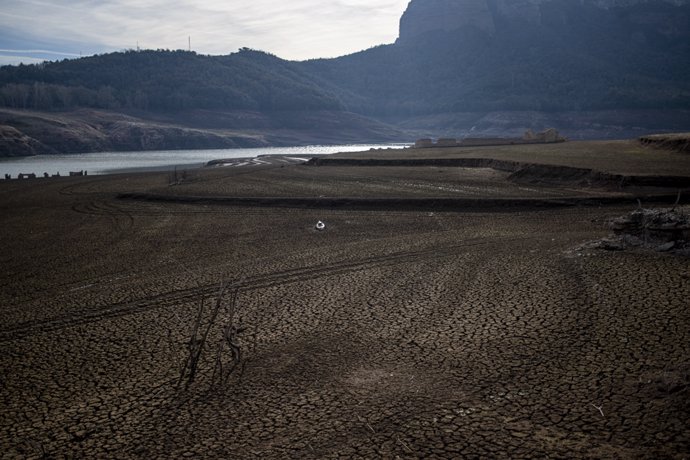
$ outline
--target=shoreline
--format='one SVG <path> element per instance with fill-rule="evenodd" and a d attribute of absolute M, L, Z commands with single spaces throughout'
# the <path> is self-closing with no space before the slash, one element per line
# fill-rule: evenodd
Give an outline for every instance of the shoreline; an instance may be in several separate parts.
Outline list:
<path fill-rule="evenodd" d="M 0 158 L 0 178 L 9 173 L 15 179 L 19 173 L 33 173 L 42 178 L 45 171 L 52 175 L 59 171 L 61 176 L 67 176 L 69 171 L 87 170 L 91 175 L 98 175 L 125 172 L 174 170 L 175 166 L 180 167 L 193 167 L 211 162 L 233 161 L 240 158 L 254 158 L 266 156 L 310 157 L 345 152 L 368 150 L 373 147 L 392 147 L 401 148 L 409 144 L 386 144 L 309 145 L 298 147 L 281 147 L 242 149 L 221 149 L 130 152 L 99 152 L 86 154 L 48 155 Z M 113 164 L 130 162 L 135 164 L 143 158 L 150 158 L 149 162 L 164 163 L 138 166 L 113 166 Z M 166 156 L 163 161 L 160 156 Z"/>

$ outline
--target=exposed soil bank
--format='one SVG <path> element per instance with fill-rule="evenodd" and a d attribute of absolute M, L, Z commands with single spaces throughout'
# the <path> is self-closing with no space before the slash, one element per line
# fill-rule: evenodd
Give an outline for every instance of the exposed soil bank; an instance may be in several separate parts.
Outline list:
<path fill-rule="evenodd" d="M 312 159 L 306 164 L 316 166 L 434 166 L 476 168 L 489 168 L 512 173 L 510 179 L 516 181 L 554 183 L 562 184 L 573 183 L 604 184 L 615 185 L 619 187 L 630 186 L 642 186 L 684 188 L 690 187 L 690 177 L 679 176 L 651 175 L 647 176 L 637 175 L 623 175 L 600 172 L 592 169 L 548 165 L 482 158 L 441 158 L 419 159 L 372 159 L 330 158 L 322 157 Z"/>
<path fill-rule="evenodd" d="M 653 135 L 641 137 L 640 142 L 644 145 L 670 150 L 673 150 L 686 153 L 690 153 L 690 133 L 686 133 L 682 134 Z"/>
<path fill-rule="evenodd" d="M 610 196 L 583 198 L 533 199 L 507 199 L 429 198 L 366 198 L 344 197 L 240 197 L 218 196 L 192 196 L 145 193 L 119 193 L 116 198 L 123 200 L 132 200 L 189 204 L 212 204 L 232 206 L 337 209 L 370 210 L 415 210 L 454 211 L 521 211 L 533 209 L 578 206 L 597 206 L 611 204 L 635 204 L 638 198 L 646 203 L 672 203 L 678 198 L 677 194 L 662 194 L 630 197 Z M 684 201 L 690 201 L 690 197 L 685 196 Z"/>
<path fill-rule="evenodd" d="M 104 151 L 139 151 L 195 149 L 219 149 L 322 144 L 339 144 L 363 142 L 390 142 L 406 138 L 402 131 L 379 122 L 347 112 L 329 111 L 258 112 L 254 111 L 199 111 L 159 113 L 153 112 L 140 112 L 124 113 L 102 110 L 79 110 L 60 112 L 47 112 L 5 109 L 0 108 L 0 157 L 99 152 Z"/>

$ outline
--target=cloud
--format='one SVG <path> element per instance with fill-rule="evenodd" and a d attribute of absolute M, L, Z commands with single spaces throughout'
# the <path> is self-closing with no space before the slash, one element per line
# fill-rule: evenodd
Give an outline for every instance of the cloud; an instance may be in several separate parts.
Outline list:
<path fill-rule="evenodd" d="M 10 27 L 0 27 L 0 65 L 16 65 L 20 63 L 28 64 L 41 62 L 75 58 L 85 54 L 82 49 L 82 44 L 51 38 L 44 39 L 27 32 L 16 30 Z M 100 48 L 94 48 L 86 54 L 91 54 L 105 51 Z"/>
<path fill-rule="evenodd" d="M 0 49 L 0 65 L 34 64 L 46 61 L 50 61 L 80 57 L 79 54 L 63 51 L 57 51 L 37 49 Z"/>
<path fill-rule="evenodd" d="M 0 27 L 11 27 L 28 37 L 39 37 L 49 42 L 50 38 L 77 43 L 85 54 L 136 47 L 138 42 L 142 48 L 186 49 L 191 35 L 192 49 L 205 54 L 227 54 L 245 46 L 270 52 L 286 59 L 302 59 L 343 55 L 395 40 L 398 30 L 398 21 L 409 0 L 337 0 L 326 2 L 311 0 L 243 0 L 239 1 L 213 0 L 198 2 L 191 0 L 3 0 L 3 8 L 0 12 Z"/>
<path fill-rule="evenodd" d="M 22 50 L 6 49 L 0 49 L 0 53 L 21 54 L 30 54 L 51 55 L 66 56 L 75 57 L 80 55 L 75 53 L 54 51 L 48 50 L 36 50 L 26 49 Z"/>
<path fill-rule="evenodd" d="M 14 55 L 6 55 L 0 54 L 0 66 L 11 65 L 28 64 L 37 64 L 45 61 L 45 59 L 28 56 Z"/>

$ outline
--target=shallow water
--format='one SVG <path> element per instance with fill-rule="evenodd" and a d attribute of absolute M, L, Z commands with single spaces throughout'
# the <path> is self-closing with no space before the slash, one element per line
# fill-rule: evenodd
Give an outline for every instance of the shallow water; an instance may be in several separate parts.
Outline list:
<path fill-rule="evenodd" d="M 403 148 L 406 144 L 359 144 L 353 145 L 281 147 L 238 149 L 192 150 L 129 152 L 105 152 L 82 154 L 44 155 L 29 157 L 0 159 L 0 179 L 9 173 L 14 179 L 21 173 L 34 173 L 40 177 L 46 172 L 51 175 L 57 174 L 68 175 L 70 171 L 87 171 L 89 175 L 93 175 L 140 170 L 170 170 L 176 167 L 199 167 L 214 159 L 245 158 L 254 158 L 261 155 L 305 155 L 328 154 L 368 150 L 372 148 Z"/>

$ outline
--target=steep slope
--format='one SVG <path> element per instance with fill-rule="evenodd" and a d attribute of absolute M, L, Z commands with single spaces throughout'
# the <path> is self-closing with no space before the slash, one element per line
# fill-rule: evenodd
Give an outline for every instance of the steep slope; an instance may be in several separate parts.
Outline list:
<path fill-rule="evenodd" d="M 690 108 L 690 20 L 690 6 L 686 1 L 671 3 L 662 0 L 636 3 L 626 8 L 610 2 L 601 6 L 588 1 L 554 0 L 511 2 L 505 0 L 413 0 L 401 20 L 400 36 L 396 43 L 333 60 L 318 60 L 303 64 L 309 71 L 333 83 L 345 91 L 363 95 L 366 102 L 342 100 L 346 107 L 376 116 L 404 116 L 463 111 L 524 110 L 553 111 L 580 110 Z"/>

